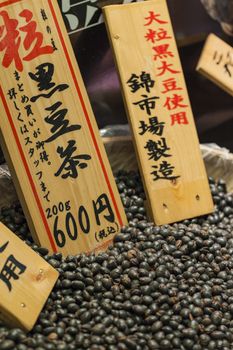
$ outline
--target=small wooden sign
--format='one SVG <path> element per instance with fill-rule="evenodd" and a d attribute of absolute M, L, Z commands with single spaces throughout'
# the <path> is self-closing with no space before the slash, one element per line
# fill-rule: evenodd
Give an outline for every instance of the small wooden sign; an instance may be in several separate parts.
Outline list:
<path fill-rule="evenodd" d="M 231 95 L 233 95 L 233 48 L 215 35 L 210 33 L 206 41 L 198 63 L 196 69 L 199 72 L 208 78 L 213 82 Z"/>
<path fill-rule="evenodd" d="M 28 331 L 32 329 L 59 275 L 57 271 L 21 240 L 4 225 L 0 222 L 0 311 L 0 318 L 7 324 L 12 327 L 19 327 Z"/>
<path fill-rule="evenodd" d="M 186 87 L 167 7 L 165 0 L 156 0 L 122 5 L 115 5 L 104 7 L 104 12 L 109 35 L 113 48 L 118 69 L 129 120 L 132 130 L 142 176 L 152 218 L 158 224 L 165 224 L 208 213 L 213 211 L 213 204 L 202 157 Z"/>
<path fill-rule="evenodd" d="M 3 138 L 2 142 L 8 162 L 11 166 L 11 171 L 15 173 L 15 181 L 32 234 L 37 242 L 54 252 L 61 251 L 64 255 L 103 250 L 111 243 L 114 235 L 126 221 L 124 210 L 99 133 L 81 76 L 56 1 L 48 0 L 10 0 L 0 2 L 0 60 L 1 130 Z"/>

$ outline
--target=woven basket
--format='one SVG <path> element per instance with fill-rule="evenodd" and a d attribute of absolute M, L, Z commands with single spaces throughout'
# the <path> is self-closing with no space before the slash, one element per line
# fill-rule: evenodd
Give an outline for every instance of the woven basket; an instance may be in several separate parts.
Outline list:
<path fill-rule="evenodd" d="M 226 149 L 220 147 L 215 144 L 201 144 L 200 146 L 205 165 L 206 167 L 207 175 L 214 178 L 215 180 L 222 179 L 226 181 L 227 187 L 228 192 L 233 192 L 233 154 Z M 108 157 L 114 173 L 120 170 L 127 170 L 129 171 L 138 169 L 137 161 L 132 141 L 129 136 L 124 136 L 120 137 L 113 137 L 109 138 L 107 137 L 103 138 Z"/>
<path fill-rule="evenodd" d="M 221 148 L 214 144 L 209 145 L 200 145 L 208 176 L 212 176 L 217 181 L 220 177 L 226 181 L 228 192 L 233 192 L 233 154 L 229 153 L 225 148 Z M 132 141 L 130 136 L 120 136 L 118 137 L 104 137 L 103 139 L 106 151 L 114 174 L 115 174 L 120 170 L 128 170 L 126 171 L 138 170 L 137 161 Z M 10 205 L 18 199 L 11 177 L 10 173 L 6 164 L 0 166 L 0 208 Z"/>

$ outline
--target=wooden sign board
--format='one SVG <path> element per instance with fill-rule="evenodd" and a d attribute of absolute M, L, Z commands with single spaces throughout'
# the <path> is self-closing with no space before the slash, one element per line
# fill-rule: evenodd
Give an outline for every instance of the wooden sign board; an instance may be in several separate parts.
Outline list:
<path fill-rule="evenodd" d="M 3 137 L 3 145 L 9 163 L 14 166 L 10 168 L 15 174 L 15 180 L 34 239 L 42 245 L 54 252 L 61 251 L 64 255 L 103 250 L 111 243 L 114 235 L 126 221 L 126 217 L 107 158 L 80 73 L 56 1 L 48 0 L 0 1 L 0 43 L 1 119 L 0 124 Z"/>
<path fill-rule="evenodd" d="M 208 78 L 213 82 L 231 95 L 233 95 L 233 48 L 215 35 L 210 33 L 206 41 L 198 63 L 196 70 Z"/>
<path fill-rule="evenodd" d="M 28 331 L 32 329 L 59 275 L 57 271 L 21 240 L 4 225 L 0 223 L 0 306 L 0 318 L 7 324 L 12 327 L 19 327 Z"/>
<path fill-rule="evenodd" d="M 203 161 L 201 156 L 199 144 L 189 100 L 167 7 L 165 0 L 155 0 L 123 5 L 115 5 L 104 7 L 104 13 L 111 43 L 113 47 L 129 121 L 132 131 L 140 168 L 152 218 L 158 224 L 170 223 L 208 213 L 213 212 L 213 204 Z"/>

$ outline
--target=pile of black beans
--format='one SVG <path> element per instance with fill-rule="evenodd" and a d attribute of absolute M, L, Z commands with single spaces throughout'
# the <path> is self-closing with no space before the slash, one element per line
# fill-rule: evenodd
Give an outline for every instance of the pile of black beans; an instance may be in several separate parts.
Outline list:
<path fill-rule="evenodd" d="M 113 246 L 97 256 L 84 254 L 65 258 L 60 254 L 49 255 L 47 249 L 37 247 L 32 241 L 21 207 L 17 202 L 9 208 L 2 208 L 0 220 L 16 233 L 60 272 L 60 276 L 33 330 L 28 335 L 18 329 L 9 329 L 0 323 L 0 350 L 12 349 L 21 350 L 77 350 L 87 349 L 96 350 L 147 350 L 158 349 L 165 350 L 172 349 L 211 350 L 215 349 L 228 350 L 233 349 L 233 195 L 227 194 L 225 182 L 221 180 L 215 183 L 210 177 L 210 186 L 216 209 L 213 214 L 169 225 L 158 227 L 147 221 L 144 205 L 145 196 L 139 174 L 135 172 L 128 173 L 121 171 L 116 178 L 117 183 L 130 225 L 122 228 L 121 233 L 115 237 Z"/>

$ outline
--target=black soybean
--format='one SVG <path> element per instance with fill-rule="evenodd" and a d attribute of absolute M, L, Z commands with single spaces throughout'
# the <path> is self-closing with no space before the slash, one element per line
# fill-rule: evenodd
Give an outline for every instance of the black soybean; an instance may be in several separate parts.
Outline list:
<path fill-rule="evenodd" d="M 233 196 L 226 193 L 226 185 L 221 179 L 216 183 L 210 178 L 210 186 L 216 207 L 213 214 L 159 227 L 147 221 L 146 212 L 143 205 L 145 197 L 139 173 L 122 171 L 117 174 L 116 180 L 129 222 L 114 239 L 113 245 L 104 253 L 63 257 L 60 253 L 49 255 L 48 250 L 33 243 L 20 205 L 16 203 L 9 208 L 2 208 L 0 212 L 0 220 L 17 233 L 36 251 L 60 272 L 60 276 L 33 330 L 28 335 L 16 328 L 10 329 L 0 322 L 0 350 L 14 349 L 19 350 L 72 350 L 79 349 L 102 350 L 126 350 L 131 349 L 140 350 L 167 349 L 182 350 L 233 349 Z"/>

